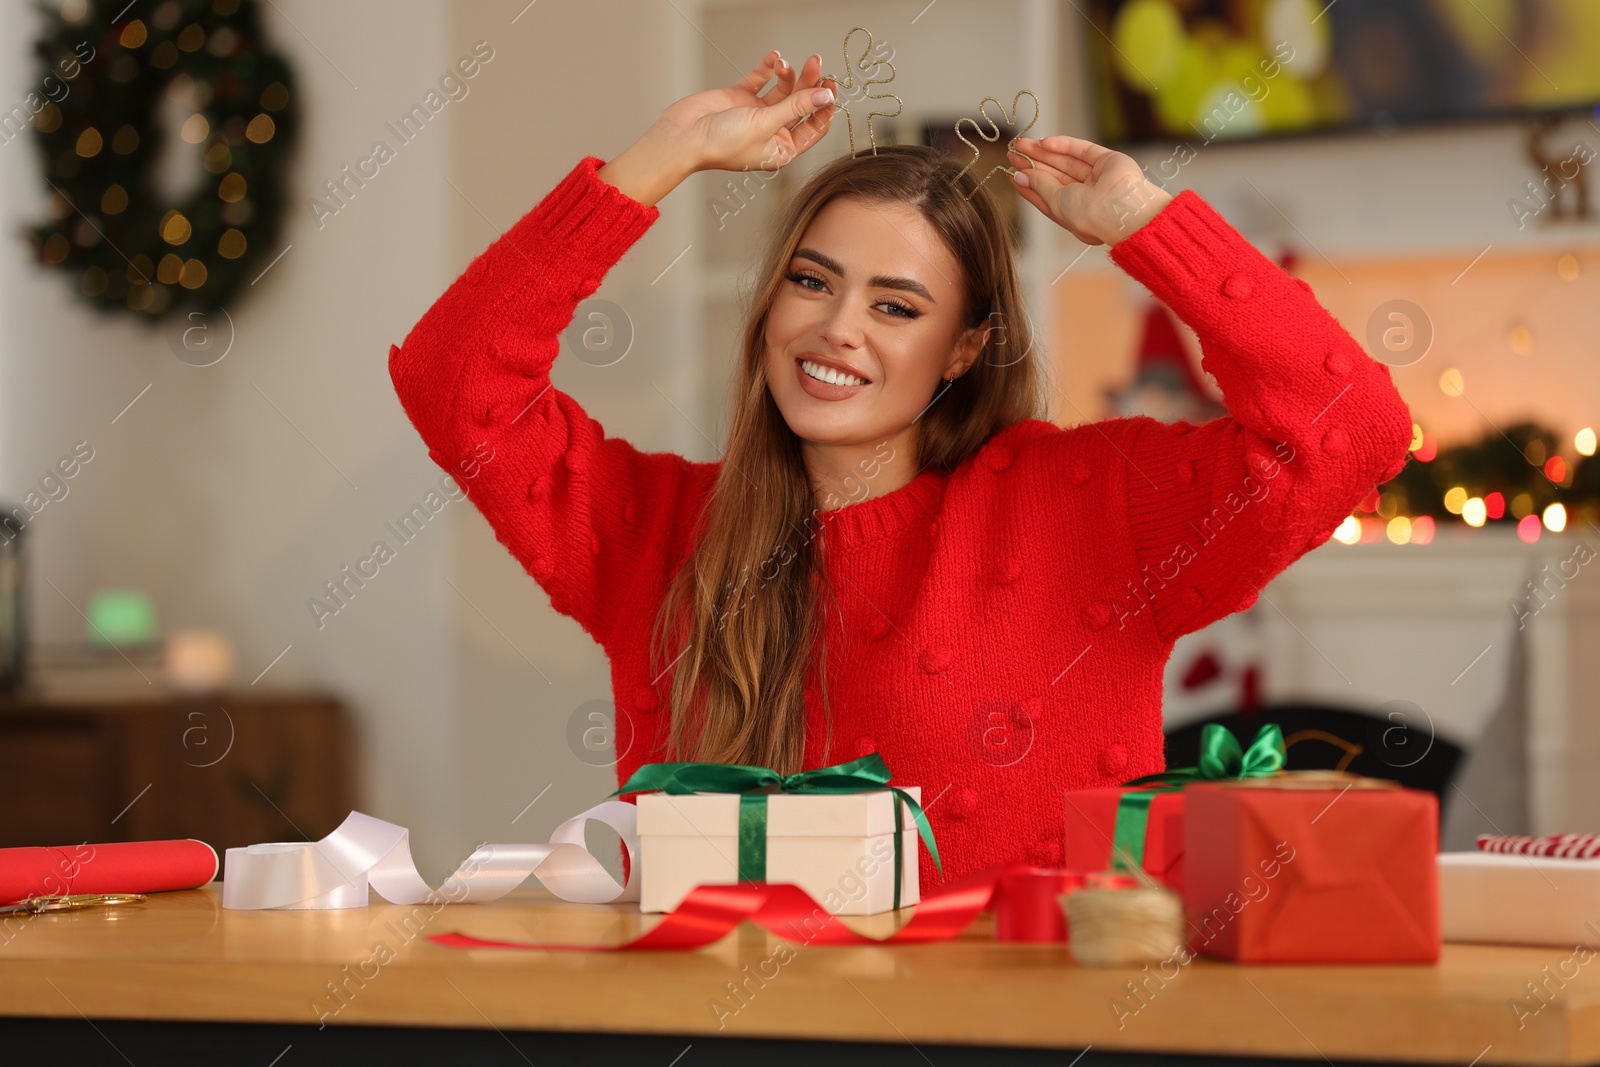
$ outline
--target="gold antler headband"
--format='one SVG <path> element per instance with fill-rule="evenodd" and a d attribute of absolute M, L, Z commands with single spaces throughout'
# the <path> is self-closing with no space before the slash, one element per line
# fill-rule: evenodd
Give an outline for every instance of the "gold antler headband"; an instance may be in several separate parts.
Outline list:
<path fill-rule="evenodd" d="M 888 66 L 888 77 L 866 78 L 858 85 L 867 100 L 896 99 L 898 109 L 894 112 L 870 111 L 866 117 L 866 126 L 872 153 L 876 155 L 876 145 L 872 119 L 880 116 L 888 118 L 900 115 L 903 110 L 903 102 L 896 94 L 867 92 L 870 86 L 886 84 L 895 78 L 894 64 L 887 60 L 879 60 L 869 65 L 866 61 L 873 48 L 873 38 L 870 30 L 857 25 L 844 38 L 842 49 L 847 76 L 844 80 L 834 75 L 824 75 L 821 80 L 833 81 L 837 87 L 854 92 L 858 87 L 854 72 L 868 73 L 882 66 Z M 849 56 L 849 41 L 857 31 L 867 33 L 867 45 L 858 61 L 852 63 Z M 835 89 L 836 106 L 846 113 L 851 155 L 856 154 L 853 114 Z"/>
<path fill-rule="evenodd" d="M 1026 94 L 1033 102 L 1033 117 L 1007 144 L 1008 159 L 1012 152 L 1028 160 L 1031 165 L 1035 160 L 1015 148 L 1016 141 L 1026 134 L 1037 121 L 1039 114 L 1038 98 L 1029 89 L 1018 90 L 1013 100 L 1010 113 L 1006 113 L 998 99 L 994 97 L 986 97 L 980 102 L 979 115 L 989 123 L 992 135 L 983 131 L 976 120 L 966 117 L 957 120 L 954 127 L 957 137 L 972 149 L 973 157 L 957 176 L 957 182 L 980 158 L 980 149 L 962 133 L 962 123 L 970 123 L 977 134 L 985 141 L 994 142 L 1001 136 L 998 124 L 986 114 L 986 106 L 990 101 L 1002 108 L 1002 117 L 1008 126 L 1016 125 L 1018 106 L 1021 98 Z M 1006 164 L 999 164 L 991 169 L 963 199 L 969 199 L 997 170 L 1012 173 L 1016 169 Z"/>

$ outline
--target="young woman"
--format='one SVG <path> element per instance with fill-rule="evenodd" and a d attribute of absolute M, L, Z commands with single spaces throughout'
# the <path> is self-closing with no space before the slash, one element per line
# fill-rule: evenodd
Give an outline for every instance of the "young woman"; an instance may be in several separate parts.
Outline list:
<path fill-rule="evenodd" d="M 695 170 L 775 168 L 822 140 L 837 112 L 812 55 L 798 72 L 772 51 L 739 83 L 676 101 L 636 143 L 608 163 L 590 155 L 468 267 L 389 356 L 392 382 L 435 462 L 458 477 L 503 544 L 610 656 L 619 735 L 634 737 L 616 768 L 621 783 L 644 761 L 692 759 L 762 765 L 786 773 L 880 752 L 900 784 L 919 785 L 950 879 L 1003 861 L 1060 862 L 1065 793 L 1163 770 L 1162 669 L 1177 637 L 1253 603 L 1262 584 L 1328 536 L 1359 500 L 1404 465 L 1413 428 L 1386 367 L 1370 359 L 1299 281 L 1265 258 L 1191 191 L 1169 198 L 1127 156 L 1070 136 L 1022 140 L 1013 181 L 1028 204 L 1084 241 L 1111 245 L 1111 258 L 1194 328 L 1231 414 L 1199 426 L 1134 416 L 1064 429 L 1047 420 L 1046 371 L 1028 333 L 1009 233 L 981 176 L 927 147 L 887 146 L 832 160 L 784 208 L 759 273 L 734 374 L 732 426 L 719 462 L 641 451 L 605 430 L 549 381 L 550 368 L 576 307 L 660 214 L 654 204 Z M 920 875 L 930 887 L 938 878 L 924 850 Z"/>

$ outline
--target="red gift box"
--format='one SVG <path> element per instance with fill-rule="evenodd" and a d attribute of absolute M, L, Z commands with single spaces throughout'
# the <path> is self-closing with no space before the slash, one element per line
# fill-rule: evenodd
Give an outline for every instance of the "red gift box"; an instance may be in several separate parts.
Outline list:
<path fill-rule="evenodd" d="M 1112 844 L 1118 805 L 1123 794 L 1140 790 L 1134 788 L 1113 787 L 1067 792 L 1063 867 L 1102 870 L 1111 866 Z M 1185 881 L 1184 791 L 1179 789 L 1155 789 L 1149 808 L 1142 865 L 1146 872 L 1181 894 Z"/>
<path fill-rule="evenodd" d="M 1438 803 L 1434 793 L 1402 788 L 1391 782 L 1323 772 L 1291 772 L 1267 778 L 1193 784 L 1187 787 L 1185 906 L 1193 951 L 1238 962 L 1362 962 L 1429 963 L 1438 960 L 1441 940 L 1437 883 Z"/>

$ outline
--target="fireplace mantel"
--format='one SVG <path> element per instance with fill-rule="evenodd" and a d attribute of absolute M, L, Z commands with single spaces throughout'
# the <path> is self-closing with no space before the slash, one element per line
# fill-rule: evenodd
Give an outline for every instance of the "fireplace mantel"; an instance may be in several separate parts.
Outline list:
<path fill-rule="evenodd" d="M 1591 771 L 1600 756 L 1600 714 L 1593 699 L 1600 681 L 1600 532 L 1592 528 L 1545 535 L 1535 544 L 1523 543 L 1509 524 L 1475 529 L 1444 527 L 1430 545 L 1327 543 L 1303 557 L 1267 586 L 1255 607 L 1178 641 L 1166 678 L 1166 718 L 1170 726 L 1236 707 L 1238 691 L 1231 674 L 1193 692 L 1183 691 L 1182 674 L 1200 653 L 1211 649 L 1226 665 L 1254 658 L 1262 665 L 1262 697 L 1268 702 L 1322 702 L 1376 712 L 1391 701 L 1409 701 L 1424 711 L 1434 731 L 1471 752 L 1497 712 L 1525 715 L 1527 804 L 1532 833 L 1600 829 L 1600 776 Z M 1519 641 L 1526 651 L 1526 672 L 1513 670 Z"/>

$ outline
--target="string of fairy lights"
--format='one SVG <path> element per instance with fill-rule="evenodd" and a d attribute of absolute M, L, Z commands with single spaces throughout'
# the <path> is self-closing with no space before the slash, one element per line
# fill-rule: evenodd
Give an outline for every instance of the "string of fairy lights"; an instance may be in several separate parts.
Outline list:
<path fill-rule="evenodd" d="M 1444 511 L 1467 527 L 1480 528 L 1491 522 L 1512 521 L 1519 539 L 1527 543 L 1536 543 L 1544 532 L 1561 533 L 1572 523 L 1600 521 L 1600 505 L 1588 499 L 1572 507 L 1560 498 L 1540 505 L 1533 491 L 1508 492 L 1498 489 L 1486 490 L 1455 484 L 1445 489 L 1440 500 Z M 1367 543 L 1386 540 L 1396 544 L 1428 544 L 1433 540 L 1440 522 L 1433 514 L 1399 514 L 1399 501 L 1381 488 L 1375 491 L 1334 531 L 1334 538 L 1345 544 Z M 1559 452 L 1545 456 L 1536 439 L 1527 456 L 1529 463 L 1554 487 L 1571 488 L 1575 468 Z M 1427 464 L 1437 457 L 1437 443 L 1413 423 L 1412 460 Z M 1584 460 L 1596 455 L 1597 435 L 1594 427 L 1583 427 L 1573 435 L 1572 447 Z"/>

